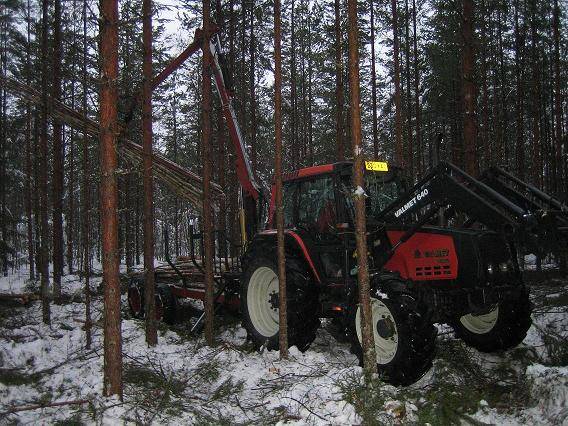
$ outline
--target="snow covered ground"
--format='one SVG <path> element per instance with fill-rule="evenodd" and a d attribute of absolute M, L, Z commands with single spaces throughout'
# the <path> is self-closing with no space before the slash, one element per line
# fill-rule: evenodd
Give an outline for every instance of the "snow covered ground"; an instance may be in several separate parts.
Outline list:
<path fill-rule="evenodd" d="M 93 303 L 94 336 L 92 349 L 86 350 L 83 323 L 82 285 L 77 276 L 66 276 L 62 285 L 71 302 L 52 306 L 52 327 L 41 324 L 41 305 L 36 301 L 25 307 L 14 304 L 0 304 L 0 423 L 51 424 L 62 421 L 90 424 L 323 424 L 359 424 L 364 420 L 369 424 L 453 424 L 568 424 L 568 281 L 556 281 L 533 287 L 532 296 L 535 305 L 534 322 L 522 346 L 506 353 L 485 355 L 463 345 L 447 326 L 439 325 L 438 352 L 434 368 L 416 384 L 407 388 L 396 388 L 380 383 L 370 390 L 361 386 L 361 370 L 347 343 L 339 343 L 330 333 L 330 324 L 323 325 L 314 344 L 305 354 L 291 348 L 289 360 L 280 361 L 277 352 L 257 353 L 246 341 L 246 334 L 236 319 L 220 320 L 218 346 L 207 348 L 202 339 L 188 334 L 186 325 L 160 329 L 158 346 L 150 349 L 145 345 L 143 323 L 126 317 L 123 322 L 124 400 L 102 398 L 102 358 L 101 299 L 96 297 Z M 24 271 L 18 275 L 0 278 L 0 291 L 20 292 L 26 285 Z M 17 408 L 78 400 L 84 403 L 12 412 Z M 100 285 L 100 277 L 92 282 L 93 291 Z"/>

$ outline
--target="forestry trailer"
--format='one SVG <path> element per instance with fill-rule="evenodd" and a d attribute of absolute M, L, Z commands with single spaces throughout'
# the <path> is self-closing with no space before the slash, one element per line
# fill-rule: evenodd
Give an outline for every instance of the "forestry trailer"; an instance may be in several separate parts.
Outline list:
<path fill-rule="evenodd" d="M 396 385 L 408 385 L 419 379 L 431 366 L 435 351 L 436 323 L 449 323 L 463 341 L 483 352 L 506 350 L 522 342 L 531 324 L 531 305 L 518 262 L 519 255 L 566 250 L 568 239 L 568 208 L 560 202 L 498 168 L 491 169 L 478 180 L 450 163 L 440 163 L 417 183 L 407 189 L 401 169 L 384 162 L 368 161 L 365 165 L 368 252 L 371 286 L 372 321 L 378 369 L 385 380 Z M 285 232 L 288 327 L 289 344 L 306 351 L 314 339 L 322 318 L 332 318 L 350 338 L 354 352 L 362 359 L 354 223 L 352 162 L 339 162 L 300 169 L 284 177 L 283 196 Z M 269 197 L 255 178 L 250 166 L 222 72 L 219 39 L 214 35 L 210 42 L 211 68 L 235 150 L 237 175 L 242 187 L 241 246 L 228 242 L 223 231 L 216 231 L 215 283 L 217 287 L 216 302 L 220 305 L 240 306 L 243 324 L 256 348 L 278 349 L 279 315 L 274 193 Z M 203 299 L 202 234 L 190 231 L 190 256 L 185 263 L 170 263 L 171 269 L 156 270 L 158 312 L 165 320 L 173 320 L 181 297 Z M 143 276 L 132 277 L 129 292 L 129 304 L 134 315 L 143 316 Z M 263 222 L 264 200 L 268 200 L 268 217 Z"/>

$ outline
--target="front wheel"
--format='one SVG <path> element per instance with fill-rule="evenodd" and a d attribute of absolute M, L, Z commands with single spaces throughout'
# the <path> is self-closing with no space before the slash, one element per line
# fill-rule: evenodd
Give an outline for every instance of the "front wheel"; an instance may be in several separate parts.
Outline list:
<path fill-rule="evenodd" d="M 249 337 L 257 348 L 265 346 L 271 351 L 279 348 L 279 282 L 277 274 L 277 265 L 273 257 L 268 257 L 260 254 L 251 259 L 244 272 L 241 288 L 241 307 L 243 318 L 243 325 L 246 329 Z M 300 351 L 305 351 L 313 341 L 320 323 L 317 314 L 317 294 L 308 273 L 301 260 L 291 256 L 286 257 L 287 314 L 288 342 L 289 346 L 297 346 Z"/>
<path fill-rule="evenodd" d="M 435 353 L 436 328 L 419 311 L 413 298 L 406 294 L 391 294 L 387 296 L 379 290 L 373 290 L 371 296 L 372 321 L 377 367 L 379 374 L 385 381 L 394 385 L 408 385 L 414 383 L 430 369 Z M 353 351 L 358 357 L 361 365 L 363 361 L 363 355 L 361 345 L 360 306 L 358 306 L 354 315 L 352 315 L 351 323 L 354 330 L 353 337 Z"/>
<path fill-rule="evenodd" d="M 469 345 L 483 352 L 491 352 L 509 349 L 518 345 L 523 341 L 532 322 L 531 315 L 532 310 L 528 291 L 523 286 L 517 294 L 490 307 L 486 313 L 477 315 L 470 313 L 455 319 L 452 324 L 457 336 Z"/>

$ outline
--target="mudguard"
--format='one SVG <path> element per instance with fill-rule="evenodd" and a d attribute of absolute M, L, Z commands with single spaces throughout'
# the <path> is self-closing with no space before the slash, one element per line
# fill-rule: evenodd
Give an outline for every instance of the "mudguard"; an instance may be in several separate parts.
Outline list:
<path fill-rule="evenodd" d="M 293 230 L 285 230 L 285 240 L 286 250 L 296 253 L 303 258 L 317 283 L 321 285 L 321 277 L 322 275 L 316 266 L 316 264 L 310 253 L 306 244 L 298 233 Z M 277 231 L 273 229 L 263 231 L 257 234 L 251 242 L 245 256 L 254 251 L 260 246 L 267 246 L 275 250 L 277 245 Z"/>

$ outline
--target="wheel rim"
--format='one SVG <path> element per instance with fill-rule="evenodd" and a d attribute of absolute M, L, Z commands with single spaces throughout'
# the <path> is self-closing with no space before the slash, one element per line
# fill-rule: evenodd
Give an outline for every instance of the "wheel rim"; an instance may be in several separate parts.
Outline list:
<path fill-rule="evenodd" d="M 371 298 L 372 323 L 373 327 L 373 333 L 377 363 L 383 365 L 389 363 L 395 357 L 398 347 L 398 332 L 393 314 L 385 304 L 380 299 Z M 361 343 L 362 339 L 360 320 L 361 319 L 359 306 L 356 313 L 356 330 L 359 343 Z M 385 328 L 389 331 L 386 335 L 384 330 L 378 330 L 378 328 Z"/>
<path fill-rule="evenodd" d="M 492 330 L 496 323 L 498 318 L 499 309 L 497 305 L 493 310 L 486 314 L 481 315 L 477 315 L 469 314 L 462 316 L 460 319 L 461 324 L 468 330 L 473 333 L 478 334 L 483 334 L 487 333 Z"/>
<path fill-rule="evenodd" d="M 141 296 L 140 291 L 138 287 L 131 287 L 129 290 L 128 294 L 128 298 L 131 311 L 134 316 L 137 316 L 141 314 L 142 308 Z"/>
<path fill-rule="evenodd" d="M 250 279 L 247 294 L 247 306 L 250 319 L 254 327 L 262 336 L 271 337 L 277 333 L 279 329 L 279 311 L 278 307 L 274 305 L 278 295 L 279 285 L 278 277 L 271 268 L 265 267 L 260 267 L 254 271 Z"/>

